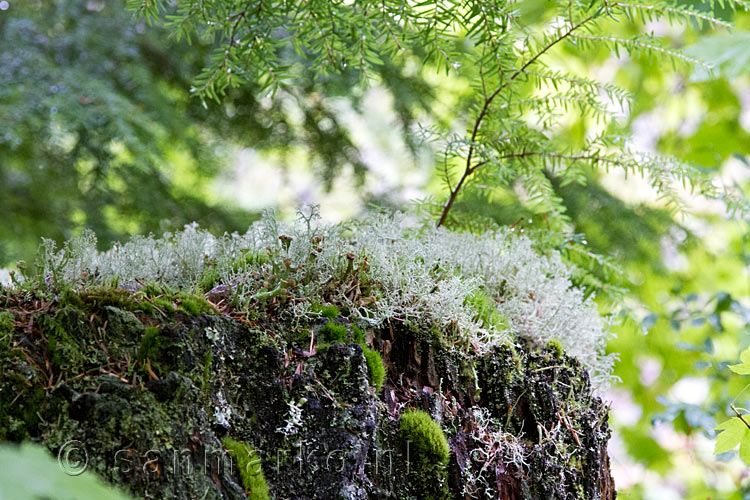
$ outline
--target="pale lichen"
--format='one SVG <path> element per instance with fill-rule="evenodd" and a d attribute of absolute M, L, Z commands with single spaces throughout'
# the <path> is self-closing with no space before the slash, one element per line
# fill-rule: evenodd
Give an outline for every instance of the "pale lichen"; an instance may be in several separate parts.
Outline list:
<path fill-rule="evenodd" d="M 55 288 L 61 282 L 77 288 L 113 283 L 136 288 L 142 283 L 156 281 L 170 287 L 196 290 L 213 283 L 228 288 L 232 300 L 241 310 L 257 309 L 260 303 L 288 298 L 281 313 L 294 320 L 320 318 L 320 304 L 333 304 L 347 319 L 377 327 L 392 321 L 422 322 L 442 327 L 453 344 L 483 356 L 498 345 L 520 337 L 538 348 L 557 338 L 567 354 L 577 358 L 589 372 L 595 385 L 602 386 L 610 379 L 614 357 L 604 352 L 609 329 L 598 313 L 595 301 L 570 282 L 571 271 L 557 252 L 538 253 L 531 240 L 503 228 L 479 235 L 455 232 L 418 223 L 403 214 L 375 216 L 345 225 L 316 225 L 315 214 L 303 217 L 296 224 L 284 225 L 268 213 L 243 235 L 236 233 L 216 237 L 194 225 L 162 237 L 138 236 L 103 253 L 96 252 L 96 236 L 87 232 L 57 250 L 51 241 L 45 240 L 37 280 Z M 487 312 L 487 303 L 497 311 Z"/>

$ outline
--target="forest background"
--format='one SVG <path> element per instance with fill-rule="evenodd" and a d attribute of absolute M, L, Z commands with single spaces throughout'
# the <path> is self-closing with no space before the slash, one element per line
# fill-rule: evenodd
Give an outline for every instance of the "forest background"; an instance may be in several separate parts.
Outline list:
<path fill-rule="evenodd" d="M 430 126 L 465 129 L 470 117 L 463 113 L 475 92 L 466 77 L 473 69 L 457 63 L 440 72 L 416 56 L 372 60 L 374 76 L 365 80 L 355 68 L 316 77 L 310 62 L 300 58 L 288 67 L 291 85 L 273 90 L 268 82 L 251 80 L 227 87 L 225 96 L 192 92 L 216 57 L 217 41 L 205 37 L 179 38 L 164 23 L 137 16 L 120 1 L 88 0 L 22 1 L 0 1 L 0 251 L 0 280 L 33 259 L 42 236 L 61 242 L 91 227 L 104 247 L 135 234 L 164 233 L 194 222 L 217 233 L 245 230 L 264 208 L 274 208 L 282 218 L 292 218 L 301 204 L 319 204 L 324 219 L 340 222 L 376 209 L 419 211 L 433 215 L 446 195 L 439 146 L 430 140 Z M 715 426 L 734 414 L 730 406 L 750 407 L 741 393 L 746 382 L 727 368 L 750 343 L 750 230 L 742 216 L 731 216 L 722 203 L 679 192 L 683 207 L 670 206 L 641 176 L 584 169 L 586 184 L 553 185 L 567 217 L 549 221 L 517 186 L 485 190 L 480 182 L 458 199 L 449 228 L 475 231 L 499 223 L 558 243 L 583 270 L 580 279 L 613 322 L 609 352 L 619 353 L 615 381 L 604 396 L 612 404 L 610 419 L 615 431 L 609 450 L 620 497 L 649 499 L 750 498 L 747 467 L 733 451 L 714 456 Z M 651 34 L 688 54 L 692 62 L 675 64 L 643 53 L 615 53 L 606 46 L 585 51 L 561 44 L 545 62 L 553 70 L 574 72 L 623 87 L 633 97 L 628 106 L 618 106 L 616 124 L 633 150 L 670 155 L 699 166 L 726 185 L 746 190 L 750 167 L 750 33 L 750 15 L 725 4 L 715 4 L 712 16 L 735 25 L 735 30 L 716 30 L 705 24 L 622 17 L 611 24 L 612 38 Z M 580 143 L 597 121 L 571 109 L 555 134 L 561 142 Z M 545 1 L 524 0 L 518 13 L 528 25 L 551 23 Z M 682 2 L 675 5 L 702 11 L 702 3 Z"/>

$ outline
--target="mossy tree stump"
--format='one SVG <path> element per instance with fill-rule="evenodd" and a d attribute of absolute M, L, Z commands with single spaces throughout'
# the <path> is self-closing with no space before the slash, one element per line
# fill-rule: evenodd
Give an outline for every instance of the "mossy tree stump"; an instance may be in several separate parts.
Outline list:
<path fill-rule="evenodd" d="M 505 498 L 510 499 L 613 499 L 615 495 L 606 449 L 608 437 L 607 409 L 593 392 L 585 371 L 555 346 L 540 351 L 508 343 L 481 357 L 465 356 L 435 326 L 394 322 L 381 329 L 361 329 L 338 317 L 294 325 L 223 315 L 174 295 L 155 308 L 155 299 L 118 289 L 43 298 L 28 293 L 0 295 L 3 312 L 0 323 L 0 440 L 13 441 L 32 440 L 44 443 L 55 454 L 75 440 L 88 454 L 88 468 L 130 491 L 134 498 L 169 499 L 367 499 Z M 247 449 L 251 459 L 238 459 L 238 450 Z M 339 327 L 333 340 L 330 322 Z M 422 419 L 407 424 L 404 416 Z"/>

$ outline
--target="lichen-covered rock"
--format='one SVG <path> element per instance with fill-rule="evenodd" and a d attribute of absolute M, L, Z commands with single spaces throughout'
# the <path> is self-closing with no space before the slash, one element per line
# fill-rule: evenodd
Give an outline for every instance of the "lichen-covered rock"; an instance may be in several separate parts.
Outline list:
<path fill-rule="evenodd" d="M 142 499 L 425 499 L 458 498 L 559 499 L 611 499 L 615 496 L 607 456 L 607 409 L 593 393 L 587 375 L 578 362 L 555 349 L 532 350 L 520 345 L 506 344 L 478 357 L 451 345 L 434 325 L 396 323 L 362 332 L 341 319 L 338 342 L 324 340 L 328 319 L 298 324 L 264 322 L 182 309 L 142 298 L 130 301 L 126 293 L 99 293 L 42 299 L 27 295 L 0 296 L 5 311 L 0 326 L 0 440 L 41 442 L 65 461 L 85 450 L 88 468 Z M 380 390 L 375 388 L 365 349 L 381 355 L 387 376 Z M 400 420 L 407 410 L 420 421 L 409 425 Z M 437 453 L 447 441 L 450 454 Z"/>

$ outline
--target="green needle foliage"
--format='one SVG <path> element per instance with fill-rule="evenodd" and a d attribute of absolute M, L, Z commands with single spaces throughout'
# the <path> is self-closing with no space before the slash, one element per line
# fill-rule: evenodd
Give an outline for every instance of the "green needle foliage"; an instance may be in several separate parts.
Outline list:
<path fill-rule="evenodd" d="M 78 0 L 13 2 L 0 18 L 0 68 L 0 115 L 3 123 L 0 127 L 0 213 L 0 268 L 20 257 L 30 257 L 41 236 L 64 240 L 85 226 L 96 231 L 104 241 L 112 241 L 136 232 L 161 231 L 195 221 L 222 230 L 245 227 L 251 214 L 209 201 L 205 187 L 218 172 L 223 159 L 214 146 L 215 136 L 206 133 L 201 120 L 191 117 L 193 107 L 181 81 L 202 63 L 199 47 L 192 55 L 170 43 L 164 32 L 135 21 L 121 4 Z"/>
<path fill-rule="evenodd" d="M 701 169 L 673 158 L 632 151 L 617 132 L 614 118 L 628 106 L 629 95 L 618 86 L 557 67 L 554 60 L 565 50 L 584 56 L 599 51 L 653 57 L 662 64 L 710 66 L 684 53 L 658 37 L 635 35 L 611 36 L 618 22 L 643 26 L 647 21 L 678 21 L 704 29 L 727 29 L 729 24 L 713 14 L 714 1 L 695 7 L 664 2 L 631 3 L 606 0 L 555 2 L 492 0 L 425 2 L 393 0 L 354 2 L 239 2 L 232 0 L 196 0 L 179 2 L 174 9 L 167 0 L 131 0 L 130 7 L 152 21 L 163 19 L 178 37 L 223 40 L 194 82 L 192 92 L 204 99 L 222 100 L 228 89 L 250 83 L 271 94 L 294 85 L 300 71 L 312 71 L 317 79 L 354 70 L 362 83 L 377 82 L 385 66 L 406 67 L 415 63 L 457 79 L 467 90 L 461 92 L 448 124 L 439 122 L 422 128 L 423 135 L 441 150 L 438 160 L 447 190 L 445 202 L 427 206 L 433 209 L 439 225 L 462 222 L 451 218 L 453 205 L 467 188 L 515 190 L 530 210 L 555 222 L 565 221 L 565 208 L 554 184 L 584 183 L 589 169 L 616 169 L 644 175 L 669 205 L 681 207 L 680 188 L 709 197 L 724 199 L 731 210 L 747 210 L 744 197 L 719 189 Z M 571 115 L 586 119 L 588 132 L 572 141 L 564 131 Z M 729 7 L 747 9 L 744 0 L 734 0 Z M 300 59 L 309 63 L 304 70 L 297 64 Z"/>

